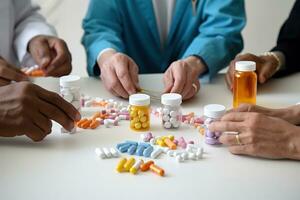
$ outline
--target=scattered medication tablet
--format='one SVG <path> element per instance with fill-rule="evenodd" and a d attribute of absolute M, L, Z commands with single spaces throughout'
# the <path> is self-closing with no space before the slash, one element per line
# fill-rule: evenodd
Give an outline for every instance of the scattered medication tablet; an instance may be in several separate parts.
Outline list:
<path fill-rule="evenodd" d="M 121 158 L 118 164 L 117 163 L 116 171 L 119 172 L 119 173 L 124 171 L 124 166 L 126 162 L 127 164 L 127 159 L 126 158 L 122 158 L 122 160 Z"/>
<path fill-rule="evenodd" d="M 129 172 L 130 168 L 135 164 L 135 160 L 132 156 L 131 159 L 130 157 L 124 165 L 124 170 L 128 172 Z"/>
<path fill-rule="evenodd" d="M 164 176 L 165 173 L 164 170 L 153 163 L 153 164 L 150 165 L 150 170 L 155 173 L 161 176 Z"/>
<path fill-rule="evenodd" d="M 154 164 L 154 161 L 148 161 L 148 162 L 141 164 L 140 168 L 142 172 L 143 171 L 144 172 L 149 170 L 150 169 L 150 165 Z"/>
<path fill-rule="evenodd" d="M 141 159 L 139 159 L 130 169 L 130 173 L 135 174 L 137 174 L 138 170 L 139 172 L 140 166 L 145 162 Z"/>

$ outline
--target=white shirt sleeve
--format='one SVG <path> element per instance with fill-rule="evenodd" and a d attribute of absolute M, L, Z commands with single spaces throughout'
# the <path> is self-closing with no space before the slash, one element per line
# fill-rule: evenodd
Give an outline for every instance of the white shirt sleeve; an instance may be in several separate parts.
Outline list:
<path fill-rule="evenodd" d="M 15 25 L 14 42 L 14 47 L 18 58 L 21 64 L 25 62 L 29 62 L 31 57 L 29 53 L 28 55 L 27 49 L 29 41 L 34 37 L 38 35 L 45 35 L 56 36 L 56 32 L 54 28 L 48 24 L 43 16 L 38 13 L 40 7 L 32 4 L 30 0 L 14 0 Z"/>

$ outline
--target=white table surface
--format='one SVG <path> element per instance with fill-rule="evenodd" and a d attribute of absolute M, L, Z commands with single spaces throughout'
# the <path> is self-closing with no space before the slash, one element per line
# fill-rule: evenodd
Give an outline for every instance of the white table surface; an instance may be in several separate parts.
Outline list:
<path fill-rule="evenodd" d="M 0 200 L 18 199 L 27 200 L 44 199 L 50 200 L 104 199 L 223 199 L 274 199 L 300 199 L 300 162 L 284 160 L 278 161 L 253 158 L 241 156 L 235 156 L 229 153 L 225 147 L 215 147 L 204 145 L 205 151 L 204 159 L 199 161 L 189 161 L 178 165 L 174 159 L 164 155 L 155 162 L 166 170 L 166 177 L 160 177 L 150 172 L 139 174 L 135 176 L 128 173 L 119 174 L 115 172 L 115 167 L 119 159 L 102 160 L 97 158 L 94 153 L 95 147 L 110 147 L 127 139 L 138 140 L 140 135 L 129 130 L 127 122 L 122 122 L 120 126 L 108 129 L 104 127 L 91 131 L 79 131 L 76 135 L 60 134 L 56 125 L 53 129 L 53 133 L 40 143 L 34 143 L 25 137 L 11 138 L 0 138 Z M 258 104 L 271 107 L 280 107 L 294 104 L 300 100 L 299 90 L 300 74 L 296 74 L 289 77 L 271 81 L 259 89 Z M 231 107 L 231 94 L 226 88 L 223 77 L 219 76 L 213 83 L 202 85 L 201 91 L 196 98 L 183 104 L 184 112 L 194 111 L 198 114 L 202 114 L 202 108 L 205 104 L 218 103 Z M 152 118 L 152 131 L 155 135 L 172 134 L 195 140 L 198 144 L 203 139 L 195 129 L 184 126 L 179 131 L 167 131 L 161 128 L 159 120 Z M 100 80 L 85 77 L 82 81 L 82 92 L 88 95 L 109 98 L 113 97 L 104 90 Z M 141 84 L 144 88 L 158 90 L 162 88 L 161 75 L 145 75 L 140 78 Z M 36 82 L 46 88 L 53 90 L 58 90 L 58 79 L 45 78 L 36 80 Z"/>

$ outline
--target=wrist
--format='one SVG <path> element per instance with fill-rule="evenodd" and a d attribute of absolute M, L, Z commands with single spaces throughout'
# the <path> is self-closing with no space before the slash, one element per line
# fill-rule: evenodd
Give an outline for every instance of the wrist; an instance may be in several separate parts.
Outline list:
<path fill-rule="evenodd" d="M 190 56 L 186 58 L 185 61 L 191 66 L 197 69 L 198 75 L 200 75 L 206 72 L 207 70 L 206 64 L 202 61 L 202 59 L 196 56 Z"/>
<path fill-rule="evenodd" d="M 97 62 L 100 69 L 101 71 L 101 68 L 105 62 L 109 59 L 111 59 L 109 58 L 118 52 L 113 49 L 107 49 L 109 50 L 105 50 L 99 54 Z"/>

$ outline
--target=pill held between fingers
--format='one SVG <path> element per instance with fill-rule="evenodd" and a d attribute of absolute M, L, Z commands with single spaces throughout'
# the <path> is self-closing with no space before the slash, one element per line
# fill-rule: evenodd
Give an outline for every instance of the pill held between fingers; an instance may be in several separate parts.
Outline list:
<path fill-rule="evenodd" d="M 129 171 L 131 167 L 135 164 L 135 158 L 131 157 L 131 158 L 127 160 L 127 161 L 124 165 L 124 169 L 125 171 Z"/>
<path fill-rule="evenodd" d="M 140 166 L 145 162 L 141 159 L 139 159 L 130 169 L 130 173 L 135 174 L 137 173 L 140 168 Z"/>
<path fill-rule="evenodd" d="M 150 165 L 154 164 L 154 161 L 148 161 L 148 162 L 141 164 L 140 168 L 142 172 L 143 171 L 144 172 L 149 170 L 150 169 Z"/>
<path fill-rule="evenodd" d="M 164 176 L 165 173 L 163 169 L 154 164 L 151 164 L 150 166 L 150 170 L 155 173 L 161 176 Z"/>
<path fill-rule="evenodd" d="M 120 173 L 120 172 L 124 171 L 124 166 L 126 162 L 127 164 L 127 159 L 126 158 L 122 158 L 122 160 L 121 158 L 117 165 L 116 170 L 116 171 Z"/>
<path fill-rule="evenodd" d="M 100 148 L 96 148 L 95 151 L 96 155 L 101 158 L 103 159 L 106 158 L 105 154 Z"/>

